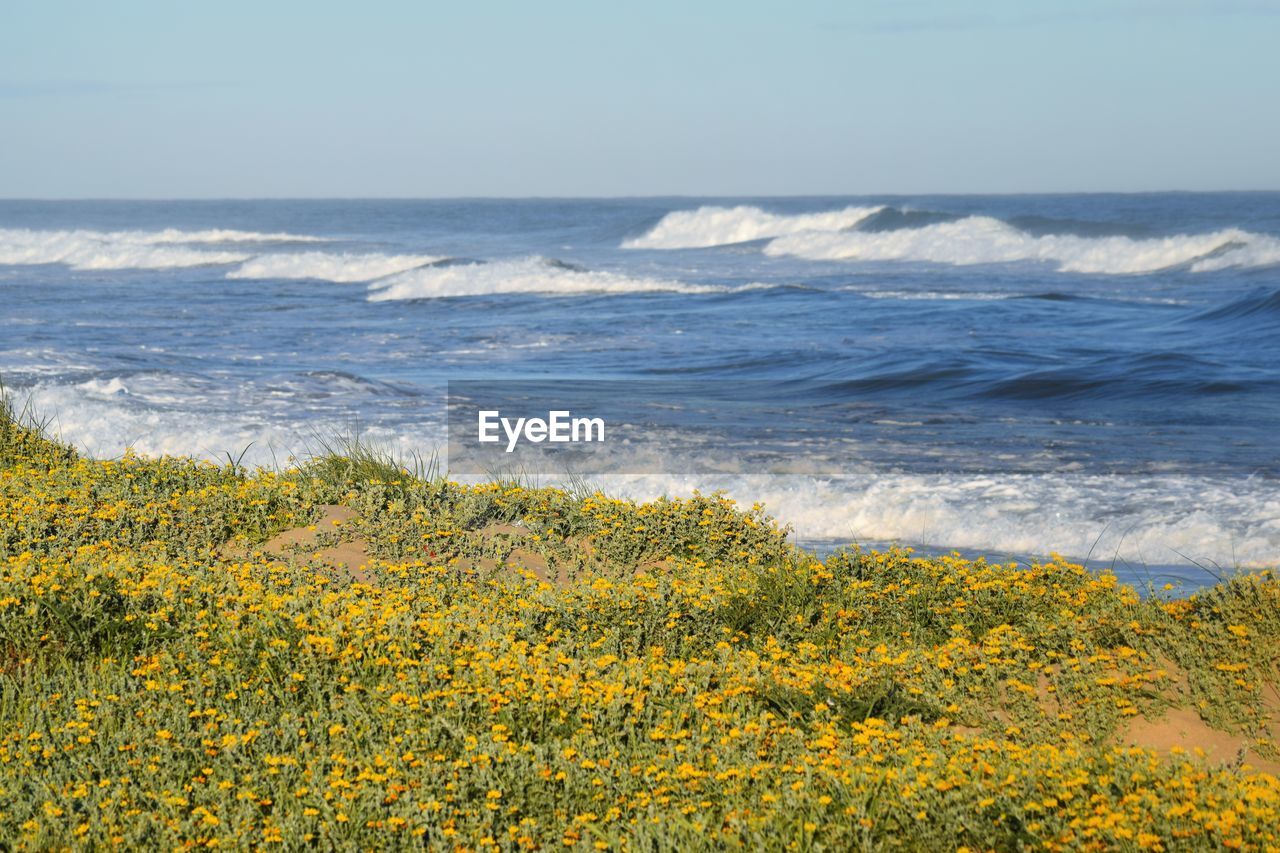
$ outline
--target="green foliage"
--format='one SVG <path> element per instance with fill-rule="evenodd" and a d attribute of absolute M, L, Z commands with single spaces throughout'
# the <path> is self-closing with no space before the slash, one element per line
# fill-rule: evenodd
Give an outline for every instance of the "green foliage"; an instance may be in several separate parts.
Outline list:
<path fill-rule="evenodd" d="M 944 557 L 846 551 L 823 560 L 797 550 L 759 507 L 743 511 L 721 494 L 641 503 L 506 483 L 464 487 L 350 446 L 290 472 L 259 472 L 171 459 L 84 460 L 8 413 L 0 417 L 0 847 L 5 849 L 233 847 L 571 849 L 1009 849 L 1264 848 L 1280 844 L 1280 781 L 1268 774 L 1121 746 L 1126 723 L 1184 703 L 1269 755 L 1268 715 L 1280 629 L 1280 585 L 1268 574 L 1233 580 L 1183 601 L 1162 602 L 1060 560 L 1027 568 Z M 355 583 L 302 554 L 276 559 L 242 546 L 314 519 L 317 504 L 347 503 L 358 518 L 334 538 L 362 538 L 378 557 L 370 583 Z M 534 557 L 559 571 L 551 584 L 512 568 Z"/>

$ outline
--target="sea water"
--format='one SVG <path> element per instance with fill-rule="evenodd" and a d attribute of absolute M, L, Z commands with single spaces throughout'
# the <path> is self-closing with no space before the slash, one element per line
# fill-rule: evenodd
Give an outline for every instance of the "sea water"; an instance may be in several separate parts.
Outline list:
<path fill-rule="evenodd" d="M 353 430 L 396 455 L 429 457 L 446 447 L 445 392 L 450 380 L 609 380 L 653 389 L 673 380 L 771 392 L 784 406 L 739 406 L 731 434 L 710 434 L 689 415 L 689 442 L 638 448 L 625 476 L 595 478 L 603 489 L 640 498 L 722 488 L 744 503 L 762 502 L 807 545 L 890 544 L 1028 559 L 1051 551 L 1113 567 L 1133 580 L 1207 582 L 1217 574 L 1280 561 L 1280 193 L 809 198 L 391 201 L 0 202 L 0 379 L 18 404 L 29 404 L 60 436 L 95 456 L 173 453 L 282 466 Z"/>

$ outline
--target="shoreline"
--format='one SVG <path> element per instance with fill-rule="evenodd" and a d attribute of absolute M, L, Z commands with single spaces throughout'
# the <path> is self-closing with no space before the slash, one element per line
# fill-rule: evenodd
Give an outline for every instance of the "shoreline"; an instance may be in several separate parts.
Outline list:
<path fill-rule="evenodd" d="M 766 491 L 771 515 L 787 523 L 803 518 L 792 536 L 797 545 L 823 557 L 841 548 L 858 546 L 875 550 L 906 546 L 921 555 L 959 554 L 971 559 L 981 556 L 991 561 L 1027 563 L 1049 560 L 1057 553 L 1095 570 L 1110 570 L 1136 587 L 1162 589 L 1168 583 L 1188 591 L 1211 586 L 1232 575 L 1263 570 L 1280 562 L 1280 554 L 1272 561 L 1255 558 L 1266 552 L 1253 547 L 1247 562 L 1232 565 L 1223 556 L 1221 564 L 1203 554 L 1222 554 L 1226 547 L 1220 539 L 1202 550 L 1176 539 L 1175 544 L 1163 544 L 1158 535 L 1140 547 L 1132 548 L 1133 529 L 1117 535 L 1100 519 L 1096 528 L 1085 526 L 1085 520 L 1077 517 L 1044 538 L 1044 548 L 1033 548 L 1029 528 L 1019 520 L 1017 529 L 993 534 L 989 544 L 951 544 L 928 535 L 882 538 L 853 535 L 831 536 L 832 530 L 844 528 L 845 513 L 872 513 L 871 526 L 881 522 L 871 499 L 859 499 L 859 493 L 890 486 L 871 474 L 850 482 L 838 477 L 819 478 L 800 474 L 737 474 L 720 476 L 728 487 L 717 490 L 745 500 L 756 500 Z M 891 508 L 898 499 L 905 507 L 893 510 L 904 518 L 886 517 L 891 527 L 914 526 L 917 510 L 927 522 L 930 515 L 941 513 L 943 519 L 933 523 L 954 528 L 964 519 L 964 507 L 955 501 L 969 486 L 962 481 L 935 504 L 928 503 L 941 489 L 931 488 L 925 475 L 911 475 L 907 483 L 894 485 L 902 494 L 896 499 L 892 488 L 884 496 Z M 695 479 L 669 470 L 658 474 L 602 475 L 596 478 L 604 492 L 644 501 L 668 494 L 692 494 Z M 241 456 L 257 450 L 256 463 L 280 471 L 279 458 L 296 465 L 313 455 L 323 456 L 347 444 L 347 439 L 324 440 L 314 435 L 304 449 L 287 452 L 257 448 L 252 441 L 241 447 Z M 439 460 L 439 451 L 424 455 L 396 444 L 394 454 L 389 443 L 377 439 L 378 443 L 355 442 L 352 448 L 355 453 L 372 452 L 391 464 L 394 457 Z M 237 454 L 206 452 L 191 458 L 221 462 Z M 144 456 L 184 458 L 189 454 L 151 448 Z M 1020 517 L 1013 512 L 988 519 L 998 527 Z M 83 450 L 81 441 L 68 441 L 94 458 L 118 458 Z M 1143 554 L 1164 552 L 1165 559 L 1147 562 Z M 803 492 L 807 484 L 824 491 L 810 496 Z M 1144 527 L 1160 527 L 1156 518 L 1146 518 Z M 923 499 L 927 503 L 919 511 L 912 503 Z M 466 477 L 459 482 L 477 482 L 482 478 Z M 1118 486 L 1098 491 L 1120 492 Z"/>

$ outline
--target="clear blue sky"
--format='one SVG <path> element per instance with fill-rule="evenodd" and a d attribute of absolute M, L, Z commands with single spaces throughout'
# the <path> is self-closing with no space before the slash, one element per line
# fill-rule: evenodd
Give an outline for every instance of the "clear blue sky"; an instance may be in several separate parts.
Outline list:
<path fill-rule="evenodd" d="M 0 18 L 0 197 L 215 197 L 803 194 L 1280 188 L 1280 0 L 932 0 L 559 2 L 172 2 L 7 0 Z"/>

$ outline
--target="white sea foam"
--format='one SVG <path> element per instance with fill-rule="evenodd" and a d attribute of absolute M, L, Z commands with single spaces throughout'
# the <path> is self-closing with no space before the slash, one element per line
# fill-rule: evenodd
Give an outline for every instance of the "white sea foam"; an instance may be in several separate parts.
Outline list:
<path fill-rule="evenodd" d="M 635 277 L 609 272 L 585 270 L 560 264 L 543 258 L 534 257 L 520 260 L 419 268 L 378 280 L 371 285 L 370 301 L 404 300 L 500 294 L 531 293 L 550 295 L 623 294 L 662 291 L 686 293 L 725 292 L 727 287 L 694 284 L 644 277 Z"/>
<path fill-rule="evenodd" d="M 37 232 L 0 230 L 0 264 L 23 265 L 62 264 L 81 270 L 159 269 L 235 263 L 245 260 L 250 256 L 242 252 L 198 249 L 143 240 L 108 239 L 108 235 L 92 232 Z"/>
<path fill-rule="evenodd" d="M 726 245 L 802 232 L 814 233 L 837 232 L 850 228 L 883 208 L 879 207 L 850 207 L 833 211 L 792 215 L 770 213 L 753 206 L 724 207 L 704 206 L 695 210 L 677 211 L 667 214 L 647 234 L 622 242 L 623 249 L 666 249 L 699 248 Z"/>
<path fill-rule="evenodd" d="M 101 399 L 109 398 L 119 395 L 128 394 L 129 390 L 122 379 L 118 377 L 113 377 L 109 379 L 95 379 L 80 383 L 77 387 L 86 392 L 88 396 Z"/>
<path fill-rule="evenodd" d="M 348 434 L 351 423 L 336 417 L 332 422 L 317 420 L 303 405 L 281 406 L 269 414 L 260 409 L 232 407 L 215 410 L 194 403 L 204 397 L 235 398 L 235 389 L 208 389 L 185 395 L 164 393 L 162 377 L 143 377 L 136 380 L 104 379 L 69 385 L 49 383 L 10 391 L 19 408 L 27 407 L 49 422 L 48 429 L 58 438 L 97 458 L 114 458 L 129 449 L 143 455 L 180 455 L 225 462 L 229 453 L 251 466 L 285 464 L 291 455 L 304 458 L 311 452 L 320 452 L 319 439 Z M 397 457 L 410 458 L 415 451 L 427 458 L 447 440 L 442 426 L 429 423 L 407 427 L 371 425 L 361 427 L 361 438 Z M 170 405 L 152 405 L 159 401 Z"/>
<path fill-rule="evenodd" d="M 1194 272 L 1210 272 L 1234 267 L 1253 268 L 1280 266 L 1280 239 L 1270 236 L 1250 235 L 1250 239 L 1241 245 L 1233 245 L 1221 253 L 1196 261 L 1191 268 Z"/>
<path fill-rule="evenodd" d="M 794 256 L 815 260 L 887 261 L 912 261 L 964 265 L 1036 261 L 1054 264 L 1060 271 L 1105 274 L 1138 274 L 1189 264 L 1194 271 L 1267 265 L 1280 261 L 1280 240 L 1232 228 L 1206 234 L 1137 239 L 1122 236 L 1086 237 L 1071 235 L 1033 236 L 995 218 L 977 216 L 916 228 L 882 231 L 807 231 L 780 236 L 764 247 L 765 254 L 772 256 Z"/>
<path fill-rule="evenodd" d="M 266 254 L 253 258 L 227 274 L 228 279 L 313 279 L 344 283 L 369 281 L 441 261 L 443 257 L 422 255 L 399 255 L 305 252 Z"/>
<path fill-rule="evenodd" d="M 107 232 L 103 234 L 105 238 L 157 244 L 176 243 L 313 243 L 327 242 L 328 238 L 284 232 L 260 232 L 229 229 L 209 229 L 197 231 L 185 231 L 177 229 L 166 229 L 156 232 L 125 231 L 121 232 Z M 98 232 L 72 232 L 76 233 L 100 233 Z"/>
<path fill-rule="evenodd" d="M 238 263 L 252 257 L 243 244 L 318 241 L 322 238 L 282 233 L 266 233 L 219 229 L 196 231 L 169 229 L 158 231 L 123 231 L 0 229 L 0 265 L 62 264 L 81 270 L 160 269 Z"/>
<path fill-rule="evenodd" d="M 804 475 L 654 475 L 643 477 L 593 477 L 592 484 L 608 492 L 646 498 L 722 489 L 745 503 L 762 502 L 770 514 L 793 526 L 799 541 L 894 542 L 924 544 L 1002 554 L 1043 554 L 1051 550 L 1075 559 L 1119 560 L 1134 566 L 1184 564 L 1190 559 L 1209 566 L 1254 568 L 1280 565 L 1280 490 L 1259 481 L 1215 481 L 1197 477 L 1127 477 L 1082 474 L 922 475 L 869 469 L 846 477 L 822 478 Z"/>
<path fill-rule="evenodd" d="M 666 471 L 719 469 L 721 473 L 592 476 L 591 483 L 607 492 L 644 499 L 722 489 L 746 503 L 761 501 L 772 515 L 793 526 L 800 541 L 887 542 L 922 543 L 1002 554 L 1042 554 L 1051 549 L 1073 558 L 1115 559 L 1138 565 L 1186 564 L 1190 558 L 1208 565 L 1257 567 L 1280 565 L 1280 488 L 1264 479 L 1226 480 L 1178 475 L 1108 475 L 1071 472 L 988 475 L 966 474 L 915 474 L 869 467 L 836 476 L 789 473 L 754 474 L 737 459 L 709 460 L 702 457 L 687 466 L 663 449 L 652 461 Z M 177 400 L 166 391 L 162 377 L 137 376 L 125 380 L 107 378 L 72 384 L 43 383 L 29 389 L 13 389 L 16 399 L 51 419 L 53 431 L 93 456 L 114 457 L 130 447 L 143 454 L 180 454 L 221 460 L 248 447 L 247 464 L 282 462 L 291 454 L 305 455 L 317 435 L 340 434 L 346 425 L 338 419 L 330 423 L 302 406 L 283 405 L 269 415 L 260 407 L 220 404 L 216 412 L 195 401 L 232 392 L 212 386 Z M 363 433 L 396 454 L 429 456 L 444 445 L 444 426 L 428 417 L 410 428 L 372 424 Z"/>
<path fill-rule="evenodd" d="M 40 377 L 64 375 L 70 373 L 94 370 L 96 366 L 83 355 L 52 348 L 14 348 L 0 350 L 0 377 L 11 376 L 15 374 Z"/>

